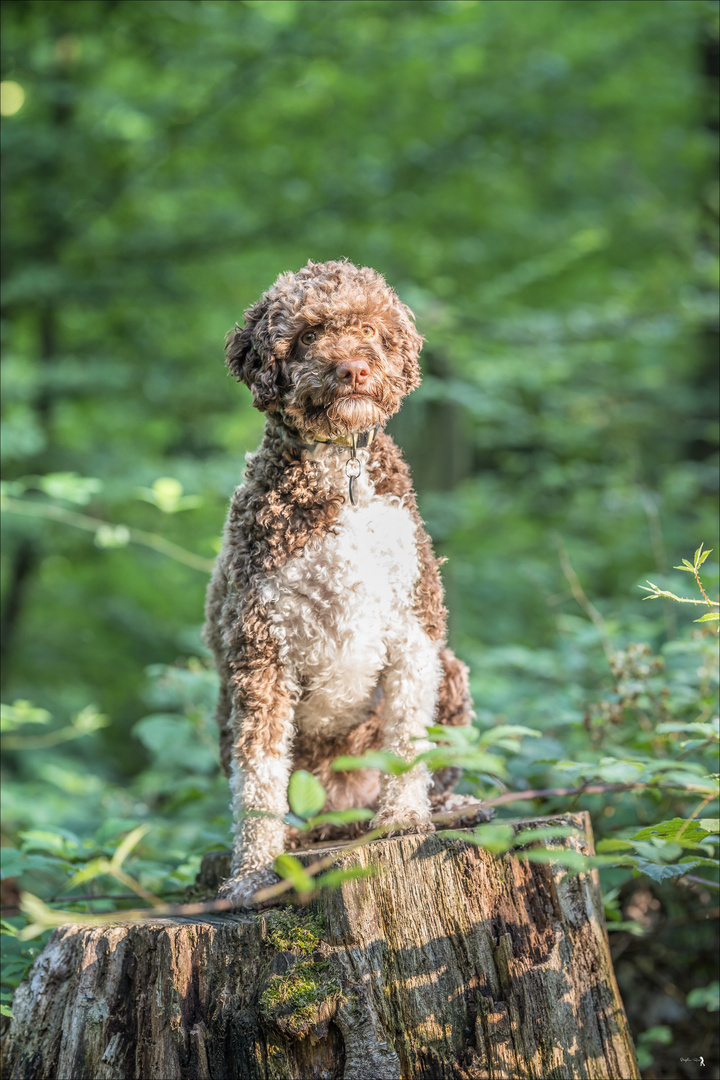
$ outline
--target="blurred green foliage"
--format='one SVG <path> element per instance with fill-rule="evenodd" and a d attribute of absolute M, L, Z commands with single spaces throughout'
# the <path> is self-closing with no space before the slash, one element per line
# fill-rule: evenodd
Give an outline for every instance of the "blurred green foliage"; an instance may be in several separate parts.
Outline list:
<path fill-rule="evenodd" d="M 635 775 L 663 757 L 712 773 L 713 739 L 671 725 L 710 724 L 713 708 L 713 628 L 693 626 L 698 611 L 641 601 L 644 579 L 681 594 L 688 582 L 671 568 L 703 541 L 716 551 L 702 568 L 706 591 L 717 589 L 717 183 L 715 167 L 718 5 L 712 0 L 512 0 L 82 0 L 4 0 L 1 80 L 15 85 L 3 100 L 4 241 L 3 260 L 3 698 L 10 701 L 4 837 L 23 857 L 28 889 L 58 896 L 80 865 L 111 854 L 138 822 L 153 825 L 129 859 L 147 889 L 171 893 L 191 881 L 200 853 L 226 841 L 228 816 L 210 717 L 215 682 L 198 643 L 204 588 L 231 492 L 264 422 L 222 368 L 222 335 L 281 270 L 340 255 L 381 270 L 414 310 L 424 336 L 424 382 L 390 426 L 412 464 L 421 506 L 445 565 L 453 644 L 471 666 L 480 727 L 527 725 L 541 735 L 506 747 L 503 783 L 513 788 L 573 785 L 579 777 Z M 636 884 L 629 870 L 602 871 L 618 929 L 619 971 L 647 1067 L 703 1052 L 710 974 L 706 892 Z M 601 836 L 628 843 L 643 825 L 688 818 L 699 799 L 659 793 L 584 798 Z M 566 571 L 569 560 L 600 618 L 579 607 Z M 548 813 L 568 804 L 545 799 L 512 810 Z M 607 642 L 625 658 L 608 669 Z"/>

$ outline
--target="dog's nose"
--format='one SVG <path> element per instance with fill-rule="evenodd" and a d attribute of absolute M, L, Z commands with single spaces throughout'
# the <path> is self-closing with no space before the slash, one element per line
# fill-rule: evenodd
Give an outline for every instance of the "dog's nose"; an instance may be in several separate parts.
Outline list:
<path fill-rule="evenodd" d="M 344 361 L 338 365 L 336 372 L 338 379 L 350 386 L 354 388 L 360 387 L 367 379 L 370 373 L 368 364 L 363 359 L 351 359 Z"/>

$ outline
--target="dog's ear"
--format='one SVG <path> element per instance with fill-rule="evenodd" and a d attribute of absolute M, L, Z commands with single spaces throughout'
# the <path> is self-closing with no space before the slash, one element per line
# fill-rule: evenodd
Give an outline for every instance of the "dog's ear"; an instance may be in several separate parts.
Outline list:
<path fill-rule="evenodd" d="M 393 330 L 393 344 L 403 359 L 403 373 L 406 383 L 406 394 L 420 385 L 421 377 L 419 362 L 418 358 L 423 344 L 424 338 L 415 328 L 413 312 L 396 297 L 394 305 L 395 323 Z"/>
<path fill-rule="evenodd" d="M 226 362 L 231 373 L 251 389 L 253 396 L 253 405 L 261 411 L 271 411 L 277 407 L 279 388 L 278 384 L 279 368 L 276 358 L 273 354 L 267 316 L 269 304 L 266 300 L 262 300 L 244 313 L 245 325 L 242 329 L 238 324 L 226 335 Z"/>

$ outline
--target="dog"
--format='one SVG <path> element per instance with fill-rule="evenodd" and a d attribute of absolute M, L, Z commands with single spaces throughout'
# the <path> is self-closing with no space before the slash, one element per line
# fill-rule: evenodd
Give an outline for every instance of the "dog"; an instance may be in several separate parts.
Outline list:
<path fill-rule="evenodd" d="M 305 769 L 318 776 L 327 793 L 326 811 L 368 806 L 376 812 L 371 827 L 386 826 L 392 831 L 432 831 L 432 809 L 447 808 L 449 791 L 460 772 L 448 768 L 432 777 L 423 763 L 400 775 L 381 775 L 377 769 L 337 772 L 331 768 L 335 756 L 382 748 L 408 761 L 431 746 L 426 733 L 431 724 L 468 725 L 473 717 L 467 669 L 446 646 L 446 613 L 437 561 L 420 517 L 407 465 L 384 426 L 420 381 L 419 355 L 423 342 L 412 313 L 377 271 L 344 260 L 308 264 L 297 273 L 283 273 L 226 337 L 226 358 L 231 373 L 251 390 L 254 406 L 267 415 L 264 437 L 258 451 L 248 455 L 244 481 L 232 498 L 222 547 L 208 588 L 204 637 L 214 656 L 221 683 L 217 712 L 223 766 L 231 781 L 234 845 L 230 876 L 219 892 L 239 907 L 251 905 L 256 891 L 278 880 L 272 862 L 286 847 L 287 789 L 292 770 Z"/>

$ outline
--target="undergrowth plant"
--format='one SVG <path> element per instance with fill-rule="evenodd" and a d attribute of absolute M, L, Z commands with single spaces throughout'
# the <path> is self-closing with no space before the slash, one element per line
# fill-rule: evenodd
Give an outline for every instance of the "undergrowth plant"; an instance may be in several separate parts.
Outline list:
<path fill-rule="evenodd" d="M 464 772 L 463 789 L 499 811 L 496 823 L 455 832 L 447 816 L 438 823 L 463 839 L 501 855 L 559 863 L 571 874 L 597 867 L 612 875 L 605 908 L 612 927 L 642 929 L 624 919 L 616 901 L 622 882 L 634 878 L 717 889 L 718 816 L 716 665 L 718 637 L 707 625 L 691 627 L 659 652 L 636 640 L 604 652 L 606 671 L 584 689 L 574 711 L 565 705 L 531 726 L 482 714 L 476 727 L 429 729 L 434 746 L 409 762 L 383 751 L 336 759 L 335 769 L 375 768 L 396 775 L 423 761 L 431 770 L 459 764 Z M 3 709 L 3 728 L 13 750 L 27 760 L 53 746 L 53 760 L 28 773 L 27 794 L 11 789 L 7 811 L 24 824 L 13 847 L 3 848 L 5 953 L 3 1009 L 52 928 L 68 922 L 101 923 L 171 912 L 184 913 L 224 909 L 226 901 L 180 905 L 204 852 L 225 846 L 225 780 L 219 776 L 211 715 L 216 679 L 204 660 L 190 660 L 186 666 L 153 667 L 148 700 L 156 709 L 136 724 L 134 734 L 149 755 L 149 766 L 126 788 L 79 774 L 61 748 L 72 740 L 95 738 L 107 720 L 88 708 L 67 725 L 55 725 L 48 713 L 22 701 Z M 274 863 L 281 882 L 258 897 L 267 905 L 291 897 L 302 903 L 350 878 L 370 872 L 364 868 L 333 870 L 333 854 L 305 866 L 288 852 Z M 343 824 L 370 819 L 370 810 L 322 813 L 327 795 L 316 777 L 300 769 L 290 778 L 288 823 L 303 832 L 322 824 Z M 564 825 L 520 831 L 506 820 L 508 815 L 567 812 L 580 804 L 591 811 L 599 838 L 596 855 L 587 857 L 556 842 L 574 830 Z M 51 774 L 76 796 L 76 814 L 60 826 L 32 820 L 33 789 Z M 709 553 L 701 548 L 678 569 L 693 573 L 703 598 L 695 602 L 649 583 L 649 597 L 711 608 L 697 623 L 713 622 L 718 614 L 699 576 Z M 572 646 L 580 656 L 595 649 L 580 632 Z M 566 692 L 567 679 L 561 662 L 556 672 L 557 692 Z M 375 828 L 353 842 L 365 845 L 385 832 Z"/>

